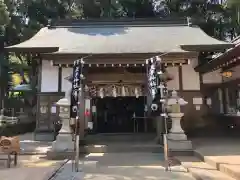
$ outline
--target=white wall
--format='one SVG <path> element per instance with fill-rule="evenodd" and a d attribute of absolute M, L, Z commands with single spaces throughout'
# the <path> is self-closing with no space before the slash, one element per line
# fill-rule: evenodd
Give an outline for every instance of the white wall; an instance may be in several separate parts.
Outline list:
<path fill-rule="evenodd" d="M 50 65 L 50 61 L 43 60 L 42 63 L 41 81 L 41 92 L 57 92 L 58 90 L 58 67 Z"/>
<path fill-rule="evenodd" d="M 43 60 L 42 65 L 42 75 L 41 92 L 57 92 L 58 90 L 58 67 L 50 65 L 50 61 Z M 183 70 L 183 90 L 200 90 L 200 87 L 199 74 L 195 72 L 194 68 L 196 64 L 194 63 L 197 63 L 193 61 L 192 60 L 190 65 L 184 65 L 182 66 Z M 168 67 L 167 70 L 170 74 L 174 76 L 174 79 L 170 81 L 167 83 L 169 91 L 170 90 L 179 90 L 179 74 L 178 67 Z M 62 85 L 61 90 L 62 92 L 66 92 L 70 87 L 71 89 L 71 83 L 64 79 L 65 78 L 71 74 L 72 74 L 72 68 L 62 68 Z M 96 79 L 100 80 L 104 77 L 97 76 L 97 77 L 89 75 L 90 80 Z M 143 75 L 139 76 L 133 78 L 138 78 L 142 79 L 146 76 Z M 113 76 L 107 76 L 112 80 Z M 120 75 L 118 73 L 118 79 Z"/>
<path fill-rule="evenodd" d="M 168 73 L 174 77 L 174 79 L 168 82 L 167 83 L 168 89 L 171 90 L 179 90 L 179 74 L 178 67 L 168 67 L 167 69 Z"/>
<path fill-rule="evenodd" d="M 61 90 L 63 92 L 65 92 L 71 88 L 72 86 L 70 82 L 64 79 L 65 78 L 67 77 L 73 73 L 73 69 L 71 68 L 62 68 L 62 81 L 61 79 L 62 83 L 61 81 L 62 85 Z"/>
<path fill-rule="evenodd" d="M 197 59 L 193 59 L 193 61 L 192 59 L 189 65 L 183 65 L 182 68 L 182 74 L 183 90 L 200 90 L 200 82 L 199 73 L 194 70 L 194 69 L 197 65 Z"/>
<path fill-rule="evenodd" d="M 218 70 L 204 74 L 203 75 L 202 77 L 203 81 L 204 84 L 213 83 L 220 83 L 222 82 L 221 69 Z"/>

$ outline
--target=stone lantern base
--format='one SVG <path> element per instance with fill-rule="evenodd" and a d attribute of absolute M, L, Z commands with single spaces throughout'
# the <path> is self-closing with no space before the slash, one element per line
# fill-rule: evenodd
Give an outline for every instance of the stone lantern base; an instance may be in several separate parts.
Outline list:
<path fill-rule="evenodd" d="M 172 122 L 172 127 L 169 134 L 168 135 L 168 148 L 170 152 L 170 154 L 179 155 L 185 155 L 189 154 L 191 155 L 193 151 L 192 143 L 191 141 L 187 139 L 187 137 L 181 127 L 180 121 L 184 114 L 182 113 L 169 113 L 170 118 L 171 116 Z"/>
<path fill-rule="evenodd" d="M 188 140 L 183 140 L 179 141 L 168 139 L 168 147 L 170 155 L 174 156 L 181 155 L 193 155 L 193 151 L 192 142 Z"/>
<path fill-rule="evenodd" d="M 70 131 L 68 119 L 64 119 L 62 123 L 62 127 L 56 139 L 52 144 L 52 149 L 46 153 L 49 159 L 64 159 L 69 157 L 69 154 L 73 154 L 74 150 L 74 143 L 72 140 L 72 138 L 71 131 Z M 66 157 L 62 157 L 63 155 Z M 62 158 L 60 158 L 61 155 Z"/>

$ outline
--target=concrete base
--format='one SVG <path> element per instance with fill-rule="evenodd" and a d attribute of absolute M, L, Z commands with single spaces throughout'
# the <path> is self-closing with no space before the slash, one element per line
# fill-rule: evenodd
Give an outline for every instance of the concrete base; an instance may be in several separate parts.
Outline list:
<path fill-rule="evenodd" d="M 176 141 L 186 141 L 187 140 L 187 136 L 183 133 L 169 133 L 168 135 L 168 139 Z"/>
<path fill-rule="evenodd" d="M 192 142 L 188 140 L 180 140 L 168 139 L 168 147 L 170 152 L 172 152 L 169 154 L 174 154 L 174 156 L 179 155 L 185 154 L 187 155 L 189 154 L 190 156 L 193 152 Z"/>
<path fill-rule="evenodd" d="M 59 133 L 59 135 L 57 137 L 56 141 L 53 142 L 52 147 L 52 151 L 59 152 L 63 152 L 70 151 L 70 152 L 74 151 L 74 141 L 72 141 L 72 137 L 71 133 Z"/>

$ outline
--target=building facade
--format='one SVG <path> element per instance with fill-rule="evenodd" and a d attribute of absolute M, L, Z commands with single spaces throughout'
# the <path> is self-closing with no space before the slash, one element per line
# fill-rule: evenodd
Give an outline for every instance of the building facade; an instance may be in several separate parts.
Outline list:
<path fill-rule="evenodd" d="M 85 63 L 83 71 L 85 76 L 84 85 L 86 91 L 83 111 L 90 111 L 93 116 L 82 121 L 81 127 L 87 128 L 87 121 L 93 121 L 95 131 L 100 133 L 131 132 L 150 132 L 158 130 L 157 123 L 147 117 L 149 106 L 147 80 L 146 59 L 160 56 L 167 68 L 168 73 L 175 78 L 167 83 L 169 91 L 176 90 L 189 104 L 182 109 L 185 114 L 182 122 L 184 129 L 193 128 L 200 120 L 205 111 L 203 95 L 201 91 L 202 78 L 194 69 L 198 64 L 199 52 L 210 51 L 214 52 L 223 51 L 233 46 L 231 43 L 222 42 L 212 38 L 205 34 L 200 28 L 190 24 L 185 19 L 177 20 L 168 20 L 150 19 L 130 20 L 126 19 L 125 20 L 103 21 L 90 20 L 74 21 L 70 22 L 62 21 L 41 29 L 34 37 L 20 44 L 5 48 L 11 52 L 31 54 L 39 64 L 38 89 L 38 109 L 36 133 L 45 133 L 54 131 L 54 124 L 58 119 L 58 108 L 54 105 L 60 98 L 64 96 L 64 92 L 70 89 L 71 85 L 65 78 L 72 74 L 72 69 L 73 61 L 80 58 L 84 59 Z"/>
<path fill-rule="evenodd" d="M 240 74 L 239 72 L 240 68 L 239 64 L 240 54 L 239 52 L 240 38 L 238 37 L 231 42 L 236 46 L 229 49 L 222 53 L 215 54 L 210 62 L 199 65 L 196 69 L 202 75 L 204 89 L 203 94 L 206 96 L 208 108 L 208 114 L 212 116 L 213 118 L 218 119 L 218 124 L 223 124 L 225 128 L 233 128 L 237 127 L 237 130 L 240 126 L 239 119 L 240 96 L 239 87 Z"/>

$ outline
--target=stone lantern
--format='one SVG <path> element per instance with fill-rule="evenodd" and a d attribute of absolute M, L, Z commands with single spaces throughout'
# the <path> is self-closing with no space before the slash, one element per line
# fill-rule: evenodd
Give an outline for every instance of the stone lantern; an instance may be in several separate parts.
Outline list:
<path fill-rule="evenodd" d="M 57 140 L 53 142 L 52 150 L 55 151 L 59 152 L 73 151 L 74 148 L 73 147 L 74 145 L 72 139 L 72 133 L 70 127 L 70 97 L 71 89 L 67 91 L 64 98 L 60 99 L 56 104 L 58 107 L 59 105 L 59 115 L 62 126 L 56 139 Z"/>
<path fill-rule="evenodd" d="M 187 102 L 182 98 L 179 97 L 176 91 L 172 91 L 171 96 L 168 100 L 167 103 L 168 106 L 170 111 L 169 115 L 172 121 L 172 127 L 169 134 L 168 135 L 168 143 L 170 151 L 181 151 L 188 150 L 186 151 L 192 150 L 192 145 L 191 141 L 188 141 L 186 136 L 181 126 L 181 119 L 184 115 L 185 114 L 181 112 L 181 106 L 183 106 L 187 104 L 189 102 Z"/>

